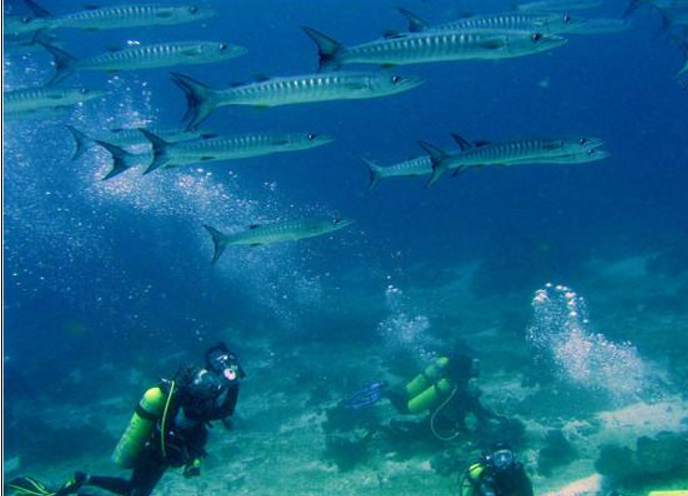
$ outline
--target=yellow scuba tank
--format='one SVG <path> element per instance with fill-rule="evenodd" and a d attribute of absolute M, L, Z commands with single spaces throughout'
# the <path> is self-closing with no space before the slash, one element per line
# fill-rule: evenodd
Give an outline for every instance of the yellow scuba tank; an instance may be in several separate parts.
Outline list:
<path fill-rule="evenodd" d="M 406 391 L 409 398 L 412 398 L 418 395 L 427 389 L 432 384 L 442 378 L 445 369 L 449 362 L 449 359 L 445 357 L 438 357 L 433 363 L 425 369 L 425 371 L 418 375 L 406 385 Z"/>
<path fill-rule="evenodd" d="M 485 466 L 481 463 L 475 463 L 470 466 L 461 483 L 461 491 L 460 496 L 473 496 L 479 492 L 478 489 L 481 475 L 485 468 Z"/>
<path fill-rule="evenodd" d="M 409 413 L 416 414 L 432 408 L 443 398 L 450 394 L 452 390 L 452 385 L 448 379 L 442 378 L 441 380 L 427 388 L 422 392 L 409 400 L 407 406 Z"/>
<path fill-rule="evenodd" d="M 140 401 L 133 415 L 127 428 L 123 434 L 115 449 L 111 458 L 114 463 L 123 468 L 132 468 L 143 450 L 147 441 L 151 438 L 152 433 L 156 423 L 160 419 L 166 404 L 167 396 L 160 387 L 155 387 L 147 390 Z"/>

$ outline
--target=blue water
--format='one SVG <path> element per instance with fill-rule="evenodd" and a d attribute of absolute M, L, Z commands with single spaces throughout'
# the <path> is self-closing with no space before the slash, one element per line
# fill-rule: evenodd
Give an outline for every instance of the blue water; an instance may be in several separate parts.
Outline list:
<path fill-rule="evenodd" d="M 688 208 L 688 93 L 672 76 L 683 62 L 680 50 L 657 34 L 661 22 L 650 10 L 642 10 L 633 16 L 634 27 L 622 33 L 572 37 L 566 46 L 538 55 L 497 62 L 482 61 L 408 66 L 392 69 L 401 74 L 422 76 L 427 82 L 412 91 L 386 98 L 293 106 L 264 110 L 227 107 L 217 110 L 203 126 L 219 132 L 313 132 L 335 135 L 333 144 L 302 152 L 141 175 L 133 169 L 108 182 L 99 181 L 111 162 L 104 150 L 90 150 L 82 160 L 69 161 L 74 145 L 65 122 L 83 130 L 148 124 L 175 126 L 185 110 L 185 100 L 165 69 L 112 74 L 82 73 L 62 83 L 110 89 L 110 96 L 46 121 L 8 122 L 4 129 L 5 366 L 22 379 L 8 383 L 8 401 L 37 389 L 47 396 L 66 394 L 63 378 L 76 368 L 93 371 L 105 363 L 162 374 L 152 357 L 180 351 L 199 352 L 229 326 L 249 336 L 282 336 L 334 345 L 351 334 L 365 340 L 379 324 L 375 313 L 361 308 L 361 301 L 383 309 L 387 285 L 431 285 L 448 268 L 479 262 L 475 294 L 521 298 L 526 316 L 531 294 L 547 280 L 565 280 L 574 287 L 585 287 L 580 268 L 592 259 L 616 259 L 671 250 L 675 272 L 685 270 Z M 100 32 L 57 31 L 67 51 L 83 57 L 132 39 L 142 43 L 190 39 L 222 40 L 248 47 L 249 54 L 226 63 L 177 69 L 215 88 L 263 74 L 278 76 L 314 72 L 317 68 L 316 48 L 299 27 L 312 25 L 348 45 L 370 40 L 386 29 L 406 27 L 393 7 L 404 6 L 435 22 L 450 21 L 462 13 L 508 9 L 508 2 L 398 1 L 233 0 L 199 2 L 217 9 L 218 15 L 202 23 Z M 389 179 L 370 192 L 363 156 L 388 165 L 420 154 L 419 139 L 452 149 L 451 131 L 470 139 L 499 140 L 523 137 L 584 135 L 604 138 L 612 158 L 584 165 L 545 165 L 475 170 L 426 190 L 423 179 Z M 355 226 L 322 238 L 258 248 L 230 247 L 217 265 L 211 267 L 212 243 L 200 224 L 207 223 L 230 232 L 257 222 L 298 217 L 315 213 L 355 218 Z M 5 58 L 5 90 L 40 84 L 51 76 L 50 57 L 39 51 Z M 41 1 L 54 14 L 80 9 L 80 2 Z M 620 17 L 627 2 L 610 0 L 595 15 Z M 342 309 L 360 309 L 360 315 L 349 312 L 350 321 L 317 320 Z M 11 0 L 5 10 L 25 13 L 22 2 Z"/>

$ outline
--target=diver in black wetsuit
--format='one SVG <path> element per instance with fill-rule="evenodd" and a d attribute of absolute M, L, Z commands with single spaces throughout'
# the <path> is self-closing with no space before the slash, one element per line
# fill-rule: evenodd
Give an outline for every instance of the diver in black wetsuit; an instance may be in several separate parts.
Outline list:
<path fill-rule="evenodd" d="M 78 472 L 58 490 L 50 491 L 43 484 L 29 477 L 23 477 L 13 480 L 8 486 L 15 494 L 41 496 L 63 496 L 76 493 L 81 496 L 88 496 L 88 486 L 100 488 L 122 496 L 149 496 L 168 468 L 184 467 L 184 477 L 200 476 L 201 460 L 206 455 L 205 448 L 208 437 L 208 426 L 215 421 L 222 421 L 228 429 L 237 403 L 240 381 L 246 376 L 236 357 L 223 342 L 205 351 L 206 364 L 204 368 L 190 367 L 181 370 L 172 381 L 163 380 L 158 386 L 147 391 L 137 408 L 129 427 L 123 436 L 112 459 L 121 466 L 134 469 L 130 479 L 92 475 Z"/>

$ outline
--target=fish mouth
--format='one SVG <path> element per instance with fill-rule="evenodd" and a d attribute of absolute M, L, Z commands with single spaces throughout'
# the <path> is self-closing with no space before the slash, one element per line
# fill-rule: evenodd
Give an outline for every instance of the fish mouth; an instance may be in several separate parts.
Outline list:
<path fill-rule="evenodd" d="M 321 146 L 332 142 L 336 139 L 332 136 L 328 135 L 316 135 L 316 136 L 311 142 L 313 146 Z"/>
<path fill-rule="evenodd" d="M 425 80 L 420 77 L 410 76 L 412 77 L 403 77 L 401 81 L 396 85 L 396 89 L 401 91 L 405 90 L 409 90 L 424 84 Z"/>
<path fill-rule="evenodd" d="M 106 96 L 110 93 L 108 90 L 94 89 L 85 89 L 85 93 L 82 89 L 83 101 L 101 98 Z"/>
<path fill-rule="evenodd" d="M 547 50 L 559 47 L 567 43 L 568 39 L 561 36 L 555 35 L 543 35 L 543 39 L 539 43 L 541 50 Z"/>
<path fill-rule="evenodd" d="M 340 229 L 345 228 L 357 222 L 353 219 L 349 219 L 341 218 L 342 219 L 337 219 L 333 220 L 333 224 L 336 229 Z"/>

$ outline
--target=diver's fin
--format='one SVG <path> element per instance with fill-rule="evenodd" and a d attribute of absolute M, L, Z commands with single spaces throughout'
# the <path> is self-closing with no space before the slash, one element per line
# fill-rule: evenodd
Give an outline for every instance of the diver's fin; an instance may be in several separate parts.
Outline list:
<path fill-rule="evenodd" d="M 374 188 L 379 182 L 383 177 L 383 168 L 381 167 L 373 161 L 365 158 L 361 158 L 368 167 L 370 181 L 368 187 L 369 190 Z"/>
<path fill-rule="evenodd" d="M 211 264 L 213 265 L 217 262 L 227 246 L 228 242 L 228 237 L 224 234 L 216 229 L 203 223 L 203 227 L 208 231 L 212 238 L 214 246 L 214 251 L 213 258 Z"/>
<path fill-rule="evenodd" d="M 44 484 L 29 476 L 23 476 L 13 479 L 7 483 L 7 488 L 11 490 L 13 494 L 20 496 L 57 496 L 57 493 L 48 489 Z"/>
<path fill-rule="evenodd" d="M 424 188 L 429 188 L 441 178 L 446 169 L 446 160 L 449 155 L 443 150 L 425 141 L 421 141 L 419 144 L 430 156 L 433 168 L 433 172 L 430 178 Z"/>
<path fill-rule="evenodd" d="M 78 63 L 78 60 L 70 54 L 65 51 L 40 39 L 36 42 L 44 47 L 53 56 L 56 73 L 53 77 L 47 84 L 50 85 L 56 84 L 70 76 L 76 71 L 76 67 Z"/>
<path fill-rule="evenodd" d="M 124 172 L 133 166 L 132 160 L 135 160 L 136 155 L 130 153 L 119 147 L 107 142 L 97 140 L 93 140 L 99 145 L 106 149 L 112 156 L 113 160 L 113 168 L 101 179 L 104 181 L 112 178 Z"/>
<path fill-rule="evenodd" d="M 319 70 L 325 70 L 338 69 L 340 65 L 337 59 L 341 54 L 343 47 L 339 42 L 328 36 L 318 31 L 306 26 L 302 26 L 303 31 L 307 34 L 318 47 L 319 59 Z"/>
<path fill-rule="evenodd" d="M 141 127 L 139 130 L 151 144 L 153 152 L 153 159 L 151 163 L 143 173 L 145 175 L 167 164 L 170 160 L 168 149 L 171 144 L 149 131 Z"/>
<path fill-rule="evenodd" d="M 76 147 L 74 152 L 70 160 L 76 160 L 80 158 L 87 150 L 95 145 L 95 141 L 84 133 L 78 130 L 70 125 L 65 126 L 72 135 L 76 143 Z"/>
<path fill-rule="evenodd" d="M 397 9 L 407 20 L 409 24 L 409 32 L 419 32 L 427 30 L 430 26 L 427 22 L 411 11 L 404 8 L 398 7 Z"/>
<path fill-rule="evenodd" d="M 217 92 L 205 85 L 189 77 L 182 74 L 173 72 L 172 77 L 173 82 L 184 91 L 187 101 L 187 109 L 181 121 L 188 121 L 187 130 L 191 130 L 197 128 L 215 109 L 218 105 Z"/>

